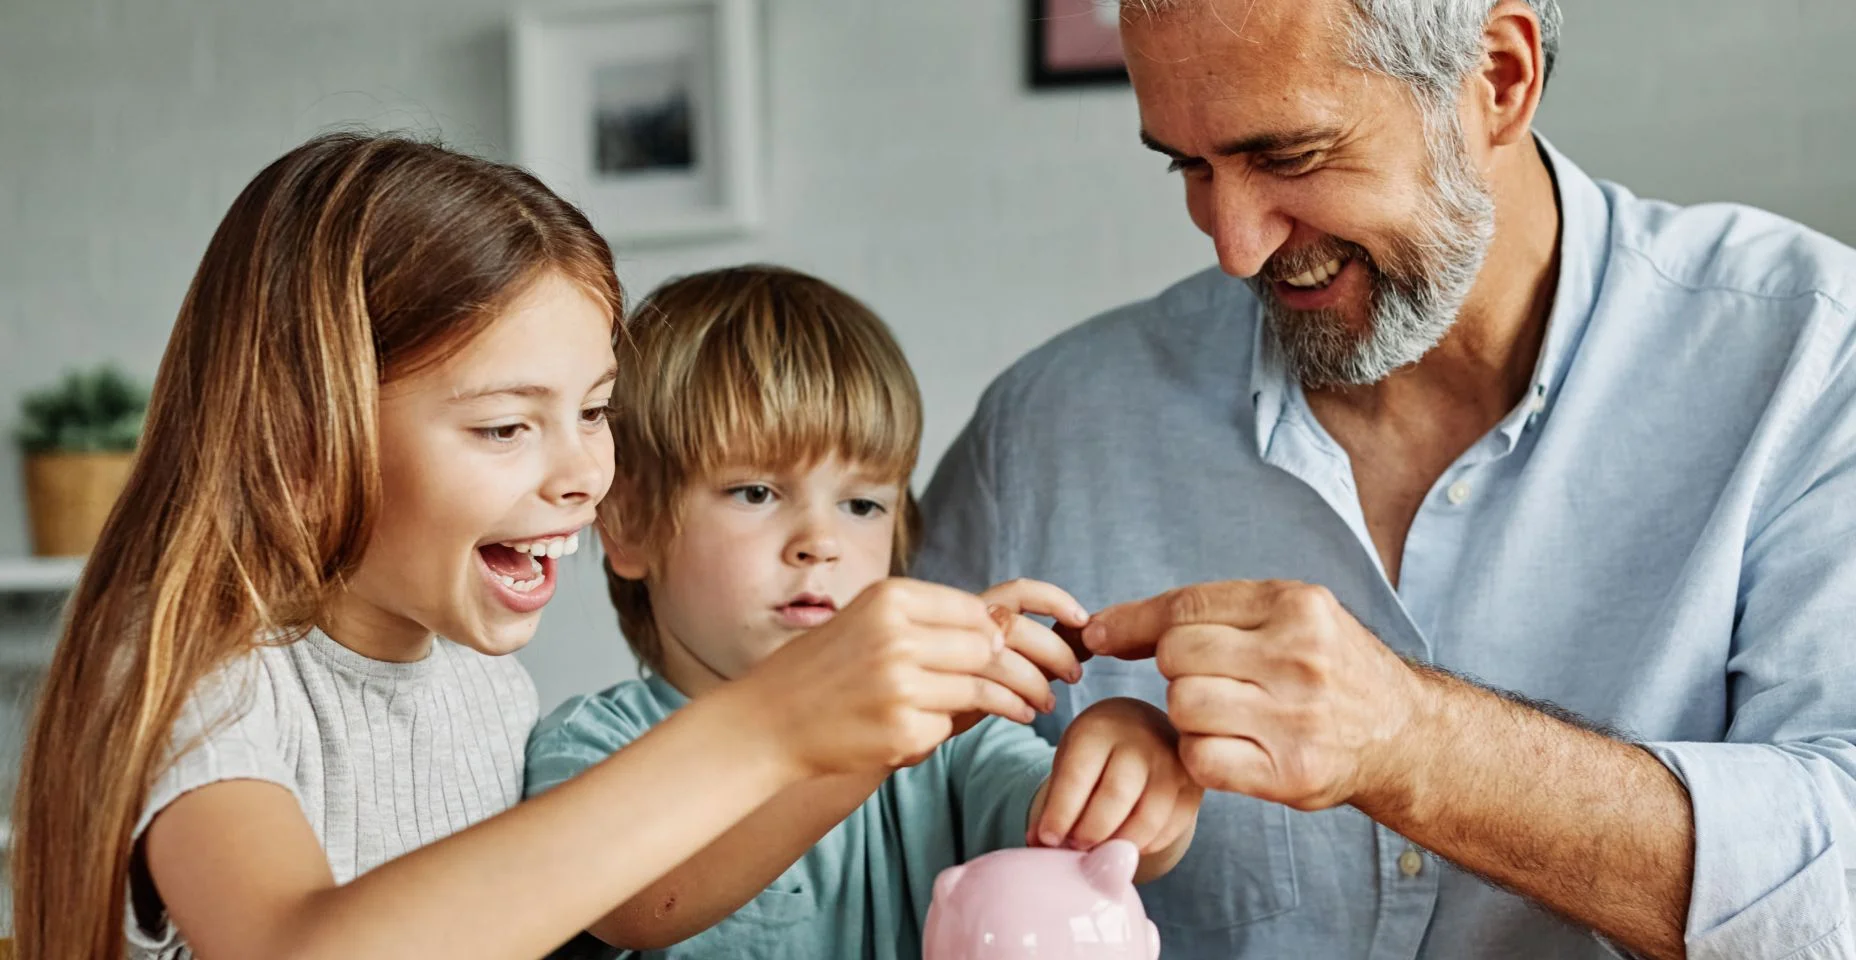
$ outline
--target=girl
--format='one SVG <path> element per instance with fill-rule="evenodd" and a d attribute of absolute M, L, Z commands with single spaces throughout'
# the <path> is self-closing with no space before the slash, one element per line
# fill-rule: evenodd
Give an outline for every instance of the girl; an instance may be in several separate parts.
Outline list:
<path fill-rule="evenodd" d="M 718 689 L 580 779 L 520 808 L 523 745 L 537 713 L 533 686 L 508 653 L 524 645 L 614 471 L 606 415 L 621 294 L 607 248 L 580 213 L 520 171 L 401 139 L 340 134 L 314 140 L 271 165 L 243 191 L 215 234 L 183 305 L 158 375 L 141 456 L 76 592 L 34 723 L 18 800 L 15 933 L 24 960 L 137 957 L 536 957 L 630 896 L 788 786 L 818 775 L 896 765 L 945 739 L 956 712 L 1022 713 L 1023 702 L 983 675 L 1003 641 L 979 598 L 917 583 L 881 593 L 856 617 L 806 634 L 745 679 Z M 936 644 L 877 643 L 887 661 L 872 663 L 870 625 L 897 635 L 933 631 Z M 870 684 L 872 669 L 901 682 Z"/>

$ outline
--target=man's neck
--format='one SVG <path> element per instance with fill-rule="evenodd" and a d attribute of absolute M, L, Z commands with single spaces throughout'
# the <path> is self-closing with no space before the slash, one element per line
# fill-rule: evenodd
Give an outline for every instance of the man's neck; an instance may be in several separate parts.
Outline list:
<path fill-rule="evenodd" d="M 1530 149 L 1490 176 L 1496 204 L 1497 231 L 1478 281 L 1450 334 L 1420 362 L 1368 387 L 1307 391 L 1310 411 L 1349 456 L 1365 521 L 1390 583 L 1398 585 L 1405 539 L 1424 497 L 1457 459 L 1505 418 L 1527 394 L 1543 345 L 1558 274 L 1559 209 L 1552 176 L 1538 150 Z"/>

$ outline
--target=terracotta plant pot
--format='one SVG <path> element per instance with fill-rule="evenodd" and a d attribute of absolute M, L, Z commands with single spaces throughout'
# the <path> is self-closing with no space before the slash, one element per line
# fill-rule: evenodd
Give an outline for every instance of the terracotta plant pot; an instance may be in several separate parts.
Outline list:
<path fill-rule="evenodd" d="M 26 457 L 26 489 L 34 551 L 37 556 L 80 556 L 89 553 L 126 481 L 133 462 L 134 453 L 40 453 Z"/>

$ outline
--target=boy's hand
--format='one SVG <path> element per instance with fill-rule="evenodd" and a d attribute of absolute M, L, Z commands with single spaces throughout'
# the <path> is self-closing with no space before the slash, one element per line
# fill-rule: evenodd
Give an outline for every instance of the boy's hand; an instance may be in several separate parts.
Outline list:
<path fill-rule="evenodd" d="M 764 720 L 805 776 L 900 767 L 926 756 L 953 733 L 954 716 L 995 714 L 1028 724 L 1035 716 L 1032 705 L 1012 687 L 993 678 L 1006 641 L 985 600 L 949 587 L 892 578 L 868 587 L 828 623 L 792 639 L 732 687 L 757 702 L 752 714 Z"/>
<path fill-rule="evenodd" d="M 1061 628 L 1082 629 L 1090 617 L 1076 599 L 1052 584 L 1022 578 L 994 586 L 980 595 L 1005 638 L 1005 650 L 985 675 L 1009 689 L 1041 713 L 1054 709 L 1055 699 L 1050 687 L 1051 679 L 1074 683 L 1081 677 L 1081 666 L 1075 648 L 1051 629 L 1023 615 L 1036 614 L 1052 617 Z M 956 717 L 953 733 L 965 732 L 984 718 L 984 713 L 972 712 Z"/>
<path fill-rule="evenodd" d="M 1061 739 L 1041 805 L 1034 805 L 1028 844 L 1089 850 L 1109 839 L 1127 839 L 1143 853 L 1139 883 L 1164 873 L 1174 865 L 1189 845 L 1203 791 L 1189 776 L 1177 753 L 1178 736 L 1162 711 L 1142 701 L 1114 697 L 1095 704 L 1076 717 Z"/>

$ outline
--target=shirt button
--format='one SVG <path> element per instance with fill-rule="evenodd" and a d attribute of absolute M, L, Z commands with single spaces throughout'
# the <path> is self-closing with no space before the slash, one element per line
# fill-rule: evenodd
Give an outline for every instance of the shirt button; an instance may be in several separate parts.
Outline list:
<path fill-rule="evenodd" d="M 1466 481 L 1457 481 L 1446 490 L 1446 497 L 1451 505 L 1461 505 L 1469 499 L 1472 491 L 1471 485 Z"/>
<path fill-rule="evenodd" d="M 1415 847 L 1408 847 L 1398 858 L 1398 865 L 1402 874 L 1407 877 L 1417 877 L 1423 870 L 1423 858 Z"/>

